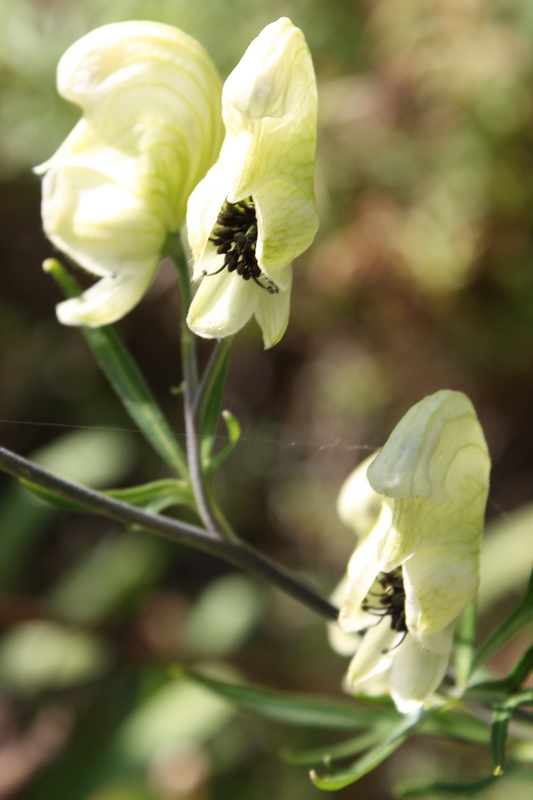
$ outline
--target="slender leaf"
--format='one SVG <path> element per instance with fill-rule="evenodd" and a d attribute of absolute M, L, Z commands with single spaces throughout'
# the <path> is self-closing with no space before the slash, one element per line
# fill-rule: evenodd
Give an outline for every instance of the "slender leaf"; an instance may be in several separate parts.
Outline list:
<path fill-rule="evenodd" d="M 467 685 L 475 655 L 474 643 L 476 630 L 476 605 L 474 601 L 466 609 L 461 616 L 456 627 L 454 639 L 454 660 L 456 671 L 456 682 L 458 687 L 463 690 Z"/>
<path fill-rule="evenodd" d="M 428 718 L 421 723 L 420 733 L 426 736 L 476 744 L 487 745 L 489 741 L 490 727 L 479 719 L 456 710 L 442 711 Z"/>
<path fill-rule="evenodd" d="M 533 571 L 532 569 L 525 595 L 521 602 L 497 628 L 492 632 L 479 649 L 474 659 L 473 668 L 474 669 L 484 663 L 492 654 L 498 650 L 521 629 L 533 621 Z"/>
<path fill-rule="evenodd" d="M 447 794 L 456 796 L 461 798 L 474 797 L 485 790 L 489 786 L 499 779 L 494 776 L 488 776 L 477 781 L 465 784 L 455 783 L 450 784 L 437 782 L 430 784 L 418 786 L 395 787 L 395 797 L 404 798 L 430 796 Z"/>
<path fill-rule="evenodd" d="M 493 775 L 498 776 L 503 774 L 505 770 L 506 760 L 506 746 L 509 724 L 512 714 L 512 709 L 506 708 L 496 708 L 494 711 L 491 732 L 491 748 L 493 763 Z"/>
<path fill-rule="evenodd" d="M 305 750 L 292 748 L 285 748 L 280 755 L 283 760 L 290 764 L 304 766 L 309 766 L 321 763 L 329 764 L 333 761 L 349 757 L 365 751 L 382 738 L 389 726 L 385 727 L 381 724 L 373 729 L 345 741 Z"/>
<path fill-rule="evenodd" d="M 185 479 L 188 474 L 186 460 L 163 414 L 136 363 L 113 328 L 109 325 L 95 328 L 80 326 L 94 357 L 105 374 L 114 390 L 133 420 L 164 461 L 175 473 Z M 76 297 L 81 293 L 77 283 L 56 259 L 48 259 L 44 265 L 45 271 L 51 274 L 67 297 Z"/>
<path fill-rule="evenodd" d="M 232 339 L 229 337 L 218 342 L 212 354 L 211 360 L 207 366 L 205 375 L 199 390 L 200 404 L 198 415 L 198 429 L 202 446 L 202 454 L 205 461 L 209 460 L 214 442 L 222 406 L 228 370 L 231 344 Z"/>
<path fill-rule="evenodd" d="M 375 724 L 377 719 L 389 716 L 398 719 L 397 714 L 380 706 L 361 708 L 356 704 L 322 696 L 287 693 L 258 687 L 237 685 L 213 680 L 195 672 L 186 671 L 185 675 L 191 680 L 202 685 L 231 702 L 241 710 L 256 714 L 264 718 L 288 724 L 343 730 L 365 730 Z"/>
<path fill-rule="evenodd" d="M 402 745 L 422 722 L 425 715 L 420 713 L 413 717 L 409 716 L 391 729 L 386 737 L 375 747 L 369 750 L 360 758 L 347 768 L 336 772 L 332 771 L 322 774 L 312 771 L 310 775 L 313 784 L 319 788 L 329 791 L 335 791 L 343 788 L 355 782 L 379 765 Z M 429 711 L 424 714 L 433 713 Z"/>
<path fill-rule="evenodd" d="M 240 439 L 241 431 L 240 425 L 238 421 L 228 410 L 223 410 L 222 416 L 226 425 L 229 437 L 229 442 L 210 460 L 208 470 L 212 474 L 220 465 L 231 453 Z"/>
<path fill-rule="evenodd" d="M 134 487 L 111 490 L 103 493 L 109 496 L 156 513 L 172 506 L 183 505 L 194 509 L 196 507 L 190 484 L 182 480 L 165 479 L 154 481 Z"/>
<path fill-rule="evenodd" d="M 185 505 L 195 508 L 194 501 L 189 484 L 184 481 L 172 480 L 171 479 L 155 481 L 131 488 L 103 491 L 102 494 L 121 500 L 135 506 L 157 513 L 171 506 L 178 505 Z M 87 513 L 87 508 L 64 498 L 27 480 L 20 480 L 21 484 L 41 499 L 57 507 L 80 512 Z"/>

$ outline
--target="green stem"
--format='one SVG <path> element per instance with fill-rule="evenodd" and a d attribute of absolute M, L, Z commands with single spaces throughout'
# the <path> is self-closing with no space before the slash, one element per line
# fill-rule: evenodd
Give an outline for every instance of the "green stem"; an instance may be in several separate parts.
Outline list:
<path fill-rule="evenodd" d="M 277 587 L 325 619 L 336 620 L 339 610 L 309 586 L 301 582 L 284 569 L 244 543 L 235 544 L 221 539 L 211 532 L 194 525 L 149 512 L 64 479 L 0 446 L 0 469 L 20 480 L 28 482 L 69 502 L 81 505 L 87 510 L 110 518 L 129 526 L 135 526 L 178 543 L 187 545 L 228 562 L 254 577 Z"/>
<path fill-rule="evenodd" d="M 182 367 L 184 378 L 184 413 L 188 461 L 192 485 L 200 517 L 208 530 L 217 535 L 236 542 L 237 536 L 217 505 L 209 484 L 204 474 L 197 428 L 197 409 L 203 410 L 204 392 L 209 392 L 211 385 L 211 377 L 215 380 L 217 372 L 227 355 L 230 343 L 215 348 L 215 356 L 208 365 L 207 375 L 198 389 L 198 383 L 195 338 L 186 323 L 186 319 L 191 300 L 190 273 L 179 235 L 175 234 L 167 239 L 167 251 L 177 270 L 180 291 L 181 309 L 181 323 Z"/>
<path fill-rule="evenodd" d="M 215 535 L 220 535 L 217 521 L 210 505 L 205 485 L 194 411 L 198 389 L 198 380 L 195 339 L 186 322 L 187 315 L 191 300 L 190 276 L 189 269 L 179 234 L 175 234 L 168 237 L 166 245 L 168 254 L 175 265 L 179 282 L 181 309 L 180 329 L 183 381 L 184 413 L 188 461 L 192 486 L 196 501 L 199 515 L 206 528 Z"/>

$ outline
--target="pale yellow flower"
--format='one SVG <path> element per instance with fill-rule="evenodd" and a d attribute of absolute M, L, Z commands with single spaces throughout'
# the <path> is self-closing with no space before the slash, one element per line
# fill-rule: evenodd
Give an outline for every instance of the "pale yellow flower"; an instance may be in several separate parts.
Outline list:
<path fill-rule="evenodd" d="M 455 621 L 475 597 L 479 580 L 479 555 L 489 480 L 490 461 L 484 437 L 471 402 L 461 392 L 441 391 L 416 404 L 402 419 L 367 471 L 368 483 L 382 498 L 382 510 L 372 531 L 356 549 L 349 563 L 347 575 L 336 591 L 336 599 L 340 606 L 339 631 L 331 633 L 332 645 L 345 654 L 354 653 L 345 681 L 346 690 L 355 693 L 380 694 L 388 690 L 400 711 L 408 712 L 418 708 L 440 685 L 449 662 Z M 361 482 L 351 482 L 361 490 Z M 364 496 L 372 497 L 364 488 Z"/>
<path fill-rule="evenodd" d="M 197 41 L 176 28 L 153 22 L 133 21 L 106 25 L 91 32 L 71 46 L 60 61 L 56 78 L 60 95 L 81 107 L 84 115 L 52 158 L 36 170 L 44 176 L 42 210 L 45 233 L 58 248 L 101 280 L 79 297 L 58 305 L 58 318 L 64 323 L 97 326 L 115 321 L 132 309 L 146 291 L 156 271 L 167 235 L 183 226 L 188 195 L 215 160 L 223 137 L 220 110 L 221 81 L 210 58 Z"/>
<path fill-rule="evenodd" d="M 318 225 L 314 199 L 313 178 L 316 143 L 317 92 L 311 57 L 302 32 L 285 17 L 266 27 L 252 43 L 224 85 L 222 97 L 222 114 L 227 132 L 219 159 L 189 198 L 187 216 L 188 236 L 194 259 L 194 279 L 202 280 L 189 311 L 188 324 L 195 333 L 206 338 L 223 338 L 238 332 L 254 314 L 262 329 L 265 347 L 271 347 L 281 338 L 288 322 L 292 276 L 291 261 L 311 244 Z"/>

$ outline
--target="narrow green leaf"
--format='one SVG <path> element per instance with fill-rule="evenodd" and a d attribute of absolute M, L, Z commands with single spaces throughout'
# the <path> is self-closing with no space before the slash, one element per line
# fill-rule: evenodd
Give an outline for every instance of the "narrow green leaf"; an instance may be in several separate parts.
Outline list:
<path fill-rule="evenodd" d="M 375 747 L 369 750 L 360 758 L 347 768 L 336 772 L 332 771 L 320 774 L 313 770 L 310 775 L 313 784 L 322 790 L 333 791 L 341 789 L 355 782 L 374 769 L 401 746 L 424 720 L 426 716 L 435 711 L 420 712 L 414 717 L 410 716 L 404 719 L 390 730 L 389 734 Z"/>
<path fill-rule="evenodd" d="M 349 757 L 365 751 L 381 739 L 389 728 L 380 724 L 373 729 L 345 741 L 328 745 L 305 750 L 292 748 L 285 748 L 280 754 L 281 758 L 289 764 L 303 766 L 309 766 L 321 763 L 328 764 L 333 761 Z"/>
<path fill-rule="evenodd" d="M 78 504 L 67 500 L 27 480 L 20 479 L 19 483 L 23 486 L 38 498 L 55 507 L 67 510 L 78 511 L 86 511 L 83 507 Z"/>
<path fill-rule="evenodd" d="M 196 507 L 194 497 L 190 486 L 188 482 L 181 480 L 164 479 L 129 488 L 110 490 L 103 493 L 114 498 L 145 509 L 155 513 L 162 511 L 171 506 L 184 505 L 194 509 Z"/>
<path fill-rule="evenodd" d="M 202 446 L 202 453 L 205 461 L 209 460 L 214 442 L 222 406 L 229 364 L 230 351 L 232 339 L 229 337 L 218 342 L 206 369 L 205 377 L 200 387 L 200 405 L 198 413 L 198 429 Z"/>
<path fill-rule="evenodd" d="M 529 689 L 520 692 L 516 692 L 507 699 L 503 705 L 504 708 L 508 709 L 512 709 L 517 708 L 520 706 L 529 706 L 533 705 L 533 690 Z"/>
<path fill-rule="evenodd" d="M 395 787 L 395 796 L 402 798 L 429 796 L 433 798 L 434 795 L 439 796 L 444 794 L 455 795 L 461 798 L 474 797 L 484 790 L 498 779 L 496 776 L 489 776 L 474 782 L 462 784 L 458 783 L 449 783 L 451 784 L 436 782 L 431 784 L 416 786 Z"/>
<path fill-rule="evenodd" d="M 186 460 L 163 414 L 136 363 L 115 331 L 110 325 L 97 328 L 81 326 L 82 331 L 95 359 L 105 374 L 114 390 L 131 417 L 160 456 L 171 469 L 183 478 L 187 478 L 188 472 Z M 61 263 L 54 259 L 48 259 L 44 264 L 44 270 L 51 274 L 68 298 L 80 295 L 80 288 Z"/>
<path fill-rule="evenodd" d="M 343 730 L 364 730 L 374 725 L 377 719 L 393 715 L 397 719 L 397 714 L 379 706 L 362 708 L 356 704 L 322 696 L 287 693 L 258 687 L 237 685 L 213 680 L 191 671 L 185 671 L 186 677 L 230 701 L 241 710 L 256 714 L 264 718 L 288 724 Z"/>
<path fill-rule="evenodd" d="M 189 484 L 184 481 L 170 480 L 155 481 L 135 487 L 105 491 L 101 493 L 156 513 L 175 505 L 185 505 L 195 508 L 194 501 Z M 67 500 L 26 480 L 21 480 L 20 483 L 41 499 L 54 506 L 78 512 L 87 513 L 87 508 Z"/>
<path fill-rule="evenodd" d="M 441 711 L 433 716 L 429 717 L 421 724 L 420 733 L 425 736 L 485 745 L 489 744 L 490 730 L 489 725 L 472 716 L 453 708 L 449 710 Z"/>
<path fill-rule="evenodd" d="M 525 595 L 520 603 L 509 615 L 489 636 L 481 646 L 476 654 L 472 667 L 473 671 L 482 664 L 494 653 L 498 650 L 521 629 L 533 621 L 533 571 L 532 569 Z"/>
<path fill-rule="evenodd" d="M 500 776 L 504 774 L 506 763 L 506 744 L 507 740 L 509 723 L 512 715 L 512 709 L 508 708 L 495 708 L 493 715 L 493 719 L 491 731 L 491 748 L 493 764 L 493 775 Z"/>
<path fill-rule="evenodd" d="M 474 643 L 476 630 L 476 605 L 473 601 L 466 609 L 461 616 L 456 627 L 454 638 L 454 660 L 456 672 L 456 684 L 463 691 L 467 685 L 470 674 L 475 653 Z"/>
<path fill-rule="evenodd" d="M 213 474 L 220 465 L 231 453 L 240 439 L 241 431 L 240 425 L 237 419 L 228 410 L 224 410 L 222 414 L 227 430 L 229 438 L 229 442 L 209 461 L 208 468 L 209 473 Z"/>

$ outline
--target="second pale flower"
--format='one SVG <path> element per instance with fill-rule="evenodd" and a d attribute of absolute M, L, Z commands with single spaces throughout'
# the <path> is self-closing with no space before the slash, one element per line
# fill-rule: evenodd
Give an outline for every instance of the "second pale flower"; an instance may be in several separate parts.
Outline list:
<path fill-rule="evenodd" d="M 254 314 L 262 330 L 265 347 L 271 347 L 282 337 L 288 322 L 292 276 L 291 261 L 311 244 L 318 226 L 313 187 L 316 135 L 317 91 L 311 57 L 302 32 L 284 17 L 266 27 L 252 43 L 223 87 L 222 110 L 226 136 L 219 159 L 192 194 L 188 204 L 187 221 L 189 240 L 194 259 L 194 279 L 202 280 L 189 311 L 188 324 L 195 333 L 206 338 L 223 338 L 238 332 Z"/>

